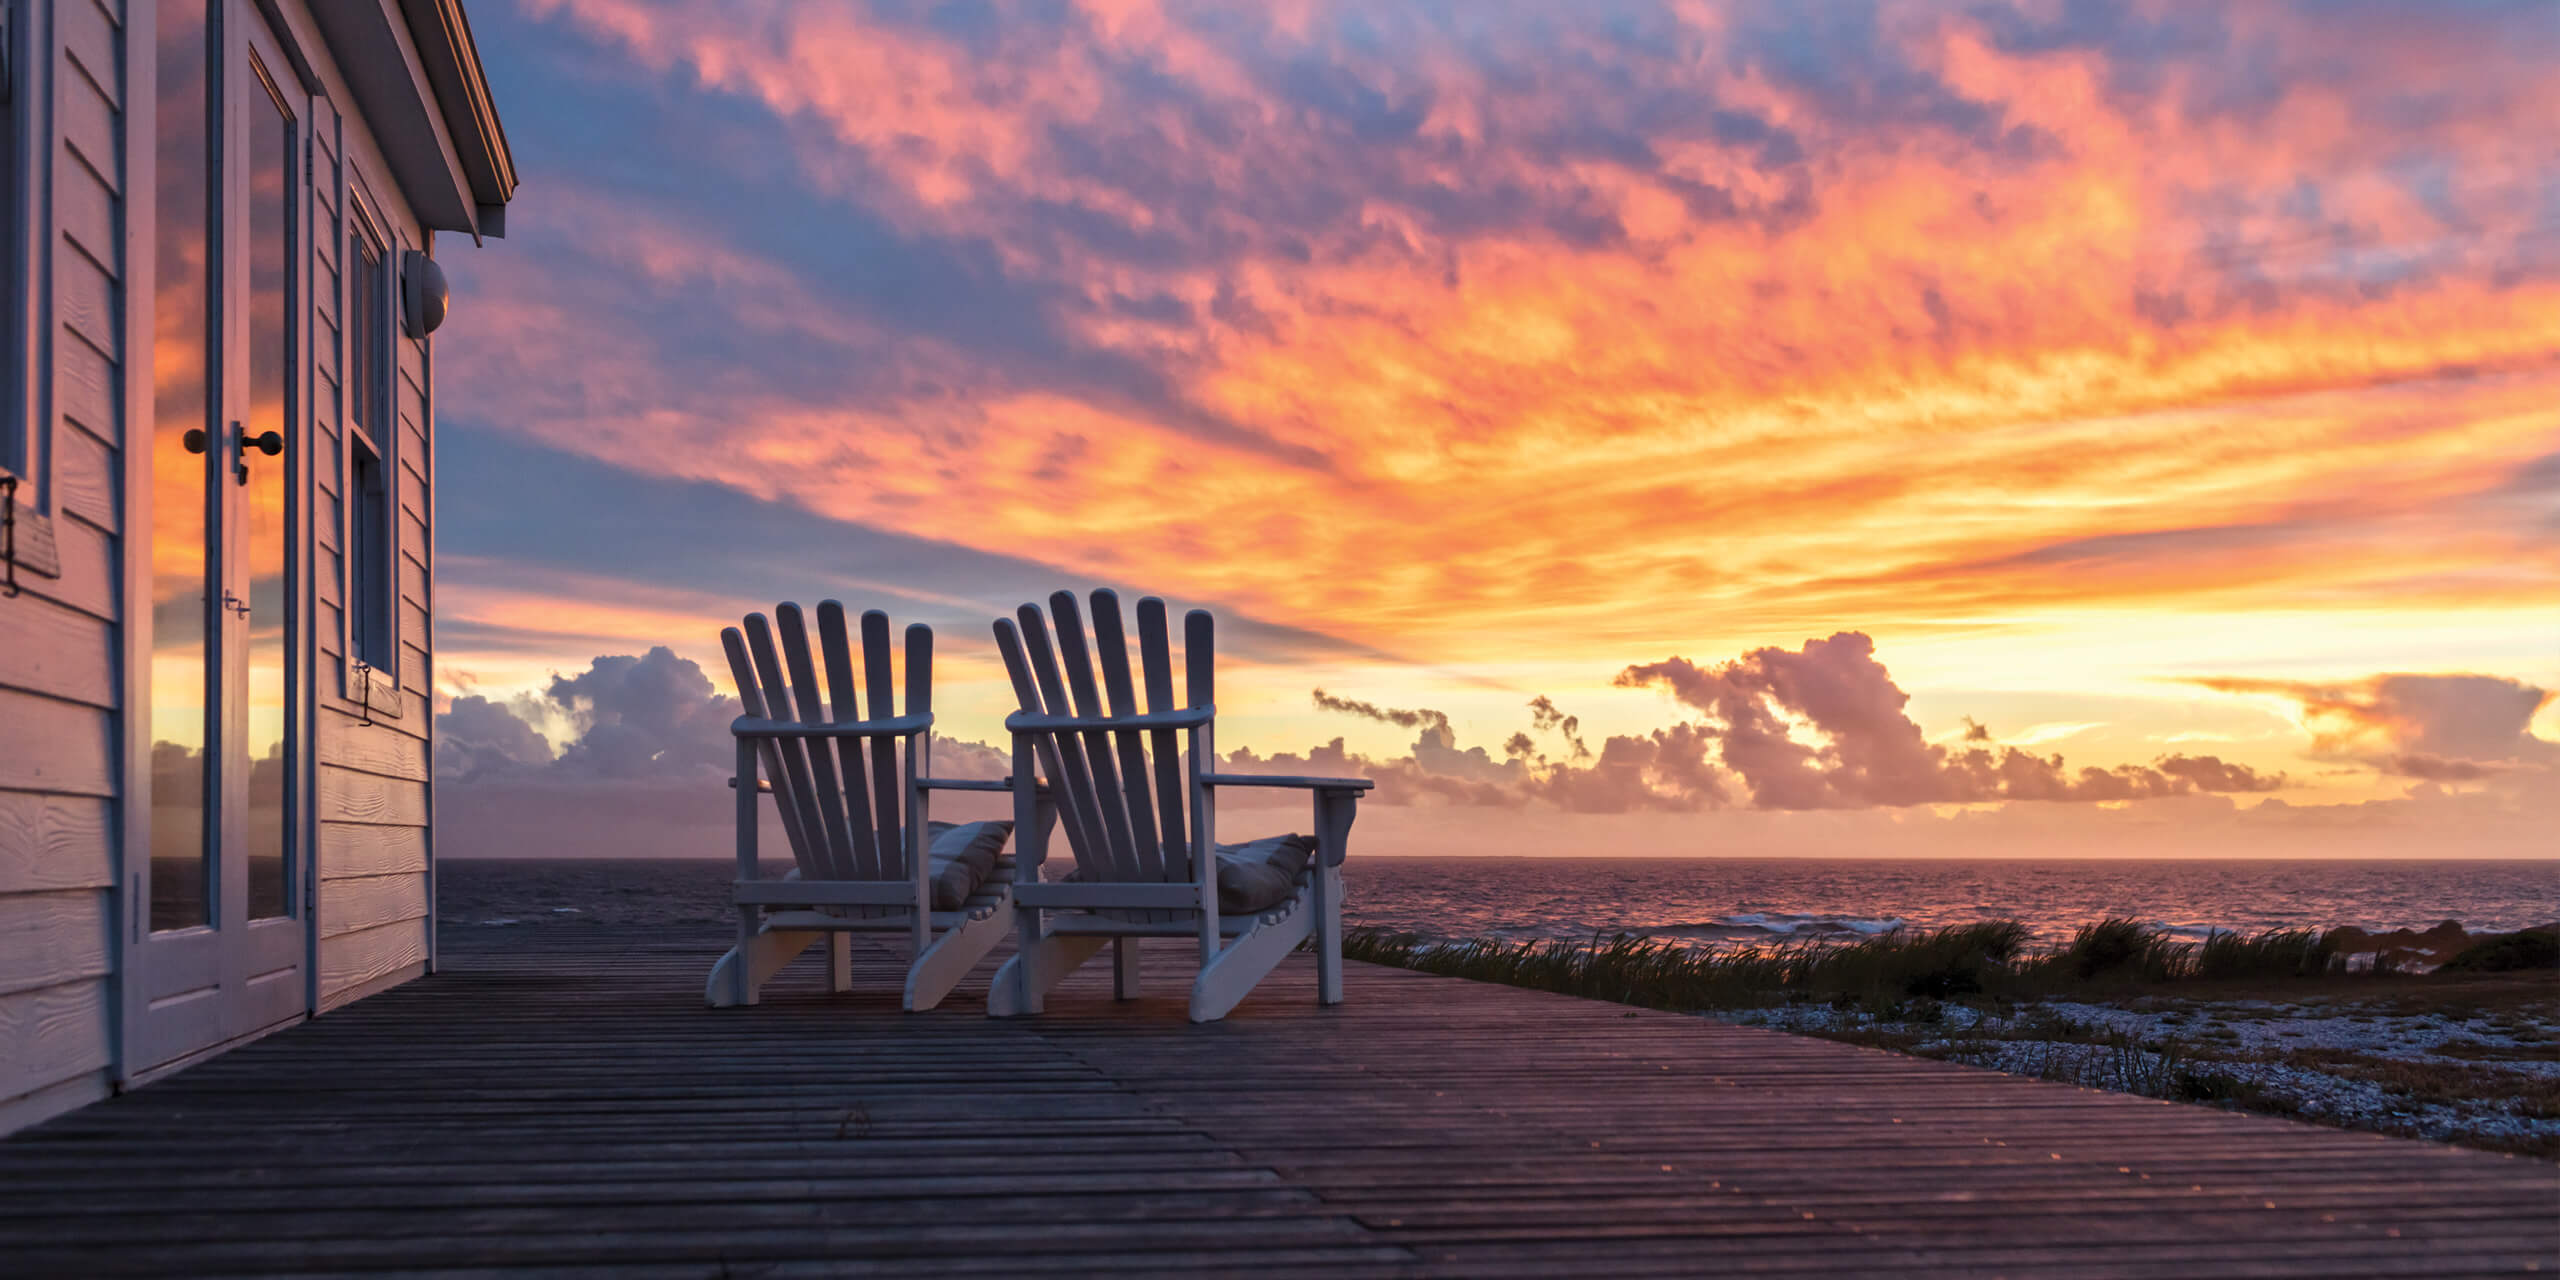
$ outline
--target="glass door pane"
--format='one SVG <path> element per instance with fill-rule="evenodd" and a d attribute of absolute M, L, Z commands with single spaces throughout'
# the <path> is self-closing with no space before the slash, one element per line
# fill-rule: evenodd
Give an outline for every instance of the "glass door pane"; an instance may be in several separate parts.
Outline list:
<path fill-rule="evenodd" d="M 213 111 L 206 5 L 200 0 L 162 0 L 157 27 L 155 324 L 151 542 L 153 603 L 149 722 L 152 747 L 150 925 L 154 932 L 212 924 L 213 844 L 208 840 L 209 622 L 217 583 L 206 551 L 218 472 L 227 454 L 209 411 L 210 308 L 209 235 L 215 214 L 209 182 Z"/>
<path fill-rule="evenodd" d="M 295 357 L 290 331 L 293 249 L 289 199 L 295 121 L 262 77 L 248 87 L 246 224 L 248 407 L 239 449 L 240 521 L 237 536 L 248 609 L 241 621 L 246 661 L 246 718 L 242 752 L 230 755 L 229 766 L 247 769 L 248 913 L 252 919 L 285 915 L 289 912 L 285 741 L 288 722 L 287 459 L 280 452 L 289 438 L 290 375 Z"/>

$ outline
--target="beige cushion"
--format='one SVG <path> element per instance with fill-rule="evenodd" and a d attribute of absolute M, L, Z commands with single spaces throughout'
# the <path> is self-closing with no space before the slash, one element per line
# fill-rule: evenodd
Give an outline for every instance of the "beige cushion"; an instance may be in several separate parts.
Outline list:
<path fill-rule="evenodd" d="M 1220 843 L 1216 848 L 1219 909 L 1222 915 L 1243 915 L 1266 910 L 1288 900 L 1295 892 L 1298 878 L 1306 871 L 1317 844 L 1311 836 L 1288 834 L 1237 844 Z"/>
<path fill-rule="evenodd" d="M 1267 910 L 1293 897 L 1298 879 L 1308 867 L 1317 843 L 1311 836 L 1289 834 L 1236 844 L 1222 843 L 1216 846 L 1219 910 L 1222 915 L 1243 915 Z M 1116 918 L 1147 919 L 1155 912 L 1102 909 L 1096 913 Z M 1081 883 L 1104 882 L 1080 866 L 1063 877 L 1066 881 Z"/>
<path fill-rule="evenodd" d="M 1005 819 L 958 824 L 929 820 L 928 874 L 934 910 L 955 911 L 993 874 L 999 854 L 1011 834 L 1013 823 Z"/>

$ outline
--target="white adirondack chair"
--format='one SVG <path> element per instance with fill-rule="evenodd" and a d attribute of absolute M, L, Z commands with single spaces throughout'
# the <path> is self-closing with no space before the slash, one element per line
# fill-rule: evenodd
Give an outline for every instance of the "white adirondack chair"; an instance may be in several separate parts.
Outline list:
<path fill-rule="evenodd" d="M 732 726 L 736 744 L 737 945 L 714 965 L 705 994 L 712 1006 L 755 1005 L 760 986 L 815 941 L 828 943 L 831 990 L 851 988 L 850 933 L 906 933 L 913 948 L 903 999 L 908 1011 L 931 1009 L 1007 934 L 1014 920 L 1010 862 L 1001 859 L 965 900 L 936 910 L 930 878 L 928 799 L 933 790 L 1005 791 L 1004 782 L 937 781 L 930 777 L 932 636 L 928 627 L 912 624 L 905 633 L 905 715 L 893 707 L 888 618 L 876 609 L 860 615 L 863 679 L 857 684 L 843 606 L 830 599 L 817 607 L 819 653 L 830 698 L 824 702 L 803 615 L 795 603 L 778 605 L 779 654 L 774 627 L 759 613 L 721 635 L 745 713 Z M 797 867 L 782 880 L 761 879 L 757 848 L 761 794 L 772 794 Z M 867 691 L 870 715 L 864 719 L 858 701 Z"/>
<path fill-rule="evenodd" d="M 1136 608 L 1147 710 L 1139 711 L 1118 598 L 1108 589 L 1094 591 L 1091 647 L 1072 592 L 1051 596 L 1056 635 L 1035 604 L 1020 606 L 1019 621 L 995 620 L 996 639 L 1022 709 L 1006 721 L 1013 738 L 1018 867 L 1014 889 L 1021 949 L 999 972 L 988 996 L 991 1015 L 1038 1013 L 1048 990 L 1109 942 L 1115 947 L 1117 991 L 1124 1000 L 1138 994 L 1138 937 L 1197 936 L 1202 962 L 1188 1002 L 1192 1021 L 1220 1019 L 1302 940 L 1316 938 L 1320 1004 L 1342 1001 L 1339 868 L 1365 781 L 1214 773 L 1213 622 L 1204 610 L 1187 614 L 1185 632 L 1186 703 L 1176 704 L 1165 604 L 1149 596 Z M 1292 787 L 1313 792 L 1316 849 L 1285 894 L 1239 914 L 1221 914 L 1214 793 L 1218 787 Z M 1046 850 L 1045 807 L 1052 802 L 1077 864 L 1070 880 L 1044 884 L 1039 873 Z"/>

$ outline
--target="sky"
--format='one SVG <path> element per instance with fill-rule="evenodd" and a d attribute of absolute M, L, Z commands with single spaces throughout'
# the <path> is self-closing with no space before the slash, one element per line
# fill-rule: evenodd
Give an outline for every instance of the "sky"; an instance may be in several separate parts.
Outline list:
<path fill-rule="evenodd" d="M 2550 856 L 2560 801 L 2560 149 L 2560 6 L 2528 3 L 1311 3 L 479 0 L 471 19 L 523 178 L 503 241 L 441 245 L 456 297 L 439 345 L 438 762 L 448 853 L 724 853 L 730 688 L 717 633 L 749 611 L 828 598 L 934 626 L 944 771 L 996 771 L 1008 694 L 988 622 L 1055 589 L 1106 586 L 1219 616 L 1219 737 L 1237 767 L 1376 777 L 1356 841 L 1376 853 L 2121 856 Z"/>

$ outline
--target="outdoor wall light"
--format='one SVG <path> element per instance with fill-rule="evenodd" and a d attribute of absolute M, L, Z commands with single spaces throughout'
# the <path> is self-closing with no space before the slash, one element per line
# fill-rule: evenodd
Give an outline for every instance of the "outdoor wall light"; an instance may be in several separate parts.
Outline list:
<path fill-rule="evenodd" d="M 438 263 L 424 253 L 414 249 L 403 252 L 401 278 L 403 322 L 406 333 L 413 338 L 424 339 L 443 323 L 447 310 L 448 288 L 444 273 Z"/>

